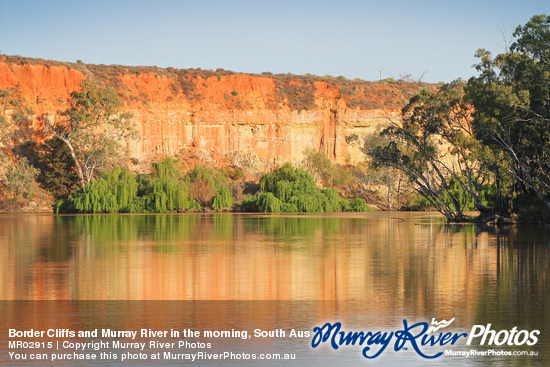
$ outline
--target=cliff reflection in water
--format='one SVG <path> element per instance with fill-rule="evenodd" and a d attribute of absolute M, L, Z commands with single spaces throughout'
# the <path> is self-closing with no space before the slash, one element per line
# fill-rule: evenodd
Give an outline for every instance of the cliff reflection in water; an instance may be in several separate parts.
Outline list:
<path fill-rule="evenodd" d="M 439 218 L 433 215 L 375 213 L 358 215 L 313 216 L 267 216 L 224 214 L 202 215 L 150 215 L 38 216 L 0 217 L 1 298 L 5 300 L 335 300 L 368 300 L 381 308 L 428 312 L 455 308 L 459 305 L 466 310 L 475 309 L 480 297 L 492 297 L 496 307 L 513 306 L 515 300 L 522 298 L 522 304 L 546 300 L 550 263 L 548 231 L 511 229 L 502 233 L 483 231 L 473 226 L 444 226 Z"/>

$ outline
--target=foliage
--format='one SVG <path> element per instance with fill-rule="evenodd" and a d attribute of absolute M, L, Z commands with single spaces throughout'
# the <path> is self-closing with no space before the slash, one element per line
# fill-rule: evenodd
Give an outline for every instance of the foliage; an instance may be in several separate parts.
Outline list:
<path fill-rule="evenodd" d="M 483 203 L 480 190 L 483 184 L 496 180 L 494 174 L 489 168 L 489 158 L 493 158 L 475 137 L 470 126 L 470 108 L 464 101 L 464 83 L 459 80 L 442 86 L 438 91 L 424 91 L 412 98 L 402 111 L 402 123 L 391 122 L 389 127 L 382 131 L 381 138 L 385 139 L 384 144 L 371 148 L 365 147 L 364 152 L 371 157 L 374 167 L 389 167 L 402 172 L 415 184 L 416 190 L 450 221 L 463 221 L 467 200 L 461 197 L 464 192 L 473 200 L 474 207 L 483 213 L 491 210 Z"/>
<path fill-rule="evenodd" d="M 351 201 L 350 206 L 346 211 L 351 212 L 367 212 L 372 210 L 366 203 L 363 199 L 359 198 L 356 198 Z"/>
<path fill-rule="evenodd" d="M 194 199 L 202 206 L 210 206 L 217 197 L 215 210 L 224 207 L 231 206 L 234 202 L 229 205 L 225 205 L 230 202 L 229 197 L 223 197 L 227 194 L 232 197 L 229 188 L 229 180 L 225 171 L 223 170 L 217 170 L 211 167 L 196 165 L 187 173 L 187 179 L 191 186 L 191 193 Z M 223 206 L 219 207 L 217 206 L 222 204 L 225 204 Z"/>
<path fill-rule="evenodd" d="M 58 203 L 58 211 L 73 210 L 90 213 L 111 212 L 132 212 L 131 208 L 137 196 L 137 191 L 138 185 L 136 175 L 127 171 L 124 171 L 117 167 L 112 170 L 106 171 L 96 180 L 92 181 L 83 189 L 82 188 L 68 198 L 67 202 Z"/>
<path fill-rule="evenodd" d="M 404 209 L 407 210 L 424 210 L 432 207 L 432 203 L 423 196 L 419 194 L 415 194 L 413 195 L 412 195 L 409 201 L 405 204 Z"/>
<path fill-rule="evenodd" d="M 46 190 L 53 195 L 55 199 L 67 198 L 71 192 L 79 185 L 79 179 L 74 166 L 74 162 L 66 145 L 58 139 L 50 139 L 45 142 L 39 155 L 36 160 L 40 168 L 40 173 L 36 181 Z"/>
<path fill-rule="evenodd" d="M 148 211 L 157 212 L 162 212 L 185 209 L 191 209 L 193 206 L 193 201 L 189 192 L 189 185 L 181 179 L 181 169 L 178 167 L 179 161 L 172 158 L 167 158 L 153 165 L 153 171 L 151 178 L 141 190 L 145 192 L 146 206 Z"/>
<path fill-rule="evenodd" d="M 120 154 L 123 147 L 122 143 L 125 138 L 134 137 L 135 133 L 131 124 L 131 113 L 118 113 L 121 101 L 113 88 L 103 87 L 87 79 L 82 82 L 80 91 L 73 92 L 69 101 L 69 108 L 58 115 L 52 122 L 46 114 L 41 117 L 47 129 L 64 143 L 69 150 L 78 174 L 82 188 L 94 178 L 98 170 L 113 162 Z"/>
<path fill-rule="evenodd" d="M 365 209 L 358 206 L 352 207 L 348 201 L 340 197 L 334 188 L 319 190 L 316 186 L 312 176 L 308 172 L 303 169 L 293 167 L 291 164 L 287 163 L 275 171 L 265 174 L 260 181 L 260 188 L 261 192 L 250 198 L 243 201 L 243 205 L 251 211 L 268 212 L 336 212 L 350 209 Z"/>
<path fill-rule="evenodd" d="M 403 171 L 391 166 L 376 164 L 376 161 L 372 161 L 365 166 L 364 179 L 367 183 L 386 187 L 387 191 L 387 200 L 386 205 L 388 210 L 394 209 L 394 198 L 397 198 L 397 209 L 400 209 L 403 197 L 410 189 L 409 180 L 407 180 Z M 363 141 L 364 145 L 362 149 L 367 155 L 372 156 L 376 150 L 388 145 L 394 138 L 378 133 L 374 133 L 366 136 Z"/>
<path fill-rule="evenodd" d="M 5 139 L 16 131 L 20 127 L 25 124 L 30 122 L 33 116 L 33 111 L 25 105 L 21 97 L 13 87 L 7 90 L 0 89 L 0 143 Z"/>
<path fill-rule="evenodd" d="M 103 171 L 98 178 L 72 194 L 67 201 L 58 203 L 58 211 L 67 211 L 90 212 L 157 213 L 177 211 L 199 210 L 203 206 L 209 206 L 216 210 L 232 206 L 235 202 L 229 186 L 229 182 L 223 171 L 197 165 L 185 175 L 180 161 L 172 158 L 168 158 L 153 164 L 151 174 L 136 175 L 116 167 L 110 170 Z"/>
<path fill-rule="evenodd" d="M 302 160 L 302 165 L 315 179 L 320 181 L 325 187 L 341 187 L 350 183 L 352 179 L 352 175 L 351 170 L 335 164 L 327 157 L 323 153 L 312 150 L 306 150 L 306 157 Z"/>
<path fill-rule="evenodd" d="M 493 163 L 493 170 L 503 176 L 509 176 L 514 182 L 512 189 L 516 195 L 533 193 L 550 212 L 550 53 L 550 16 L 535 15 L 523 26 L 517 27 L 514 33 L 516 40 L 510 47 L 510 51 L 494 57 L 487 50 L 478 50 L 477 55 L 481 61 L 475 68 L 480 72 L 480 76 L 469 80 L 466 90 L 466 97 L 475 109 L 472 125 L 477 138 L 497 157 Z"/>
<path fill-rule="evenodd" d="M 192 200 L 189 191 L 189 186 L 186 182 L 182 182 L 176 159 L 167 159 L 153 165 L 153 172 L 149 175 L 143 175 L 139 177 L 133 173 L 123 170 L 118 167 L 103 172 L 97 180 L 93 180 L 87 185 L 71 195 L 67 201 L 58 204 L 58 211 L 74 211 L 91 213 L 108 212 L 137 213 L 157 213 L 198 208 L 197 203 Z"/>
<path fill-rule="evenodd" d="M 452 175 L 448 180 L 447 185 L 449 190 L 441 193 L 444 200 L 451 201 L 450 195 L 452 195 L 457 201 L 459 205 L 463 210 L 468 211 L 476 210 L 476 208 L 473 197 L 465 190 L 459 180 Z M 489 206 L 494 203 L 494 194 L 493 185 L 482 185 L 479 189 L 479 195 L 480 199 L 484 205 Z M 460 179 L 465 180 L 461 176 Z"/>
<path fill-rule="evenodd" d="M 522 222 L 533 223 L 548 223 L 550 219 L 550 213 L 544 204 L 537 196 L 537 195 L 531 192 L 523 192 L 516 195 L 513 199 L 513 204 L 515 211 L 519 218 Z"/>
<path fill-rule="evenodd" d="M 281 206 L 282 202 L 278 199 L 270 192 L 262 192 L 254 196 L 243 201 L 243 205 L 252 211 L 263 212 L 281 212 Z"/>
<path fill-rule="evenodd" d="M 235 203 L 235 199 L 228 188 L 226 187 L 219 187 L 212 201 L 212 209 L 217 210 L 224 208 L 230 207 Z"/>
<path fill-rule="evenodd" d="M 381 167 L 392 167 L 401 171 L 416 185 L 416 190 L 450 221 L 464 220 L 463 212 L 474 207 L 485 217 L 505 216 L 509 214 L 511 197 L 534 194 L 550 212 L 550 50 L 550 16 L 536 15 L 524 26 L 517 27 L 514 35 L 516 39 L 509 51 L 493 58 L 488 51 L 478 49 L 479 64 L 475 67 L 481 74 L 465 83 L 459 80 L 444 85 L 437 91 L 424 91 L 412 98 L 402 111 L 402 124 L 392 122 L 381 134 L 390 140 L 382 146 L 365 151 L 373 160 L 374 165 Z"/>
<path fill-rule="evenodd" d="M 39 171 L 30 165 L 28 161 L 25 157 L 21 157 L 18 161 L 13 161 L 2 155 L 2 165 L 6 166 L 5 180 L 3 180 L 5 191 L 17 198 L 21 198 L 30 199 L 34 197 L 36 189 L 37 189 L 35 181 L 39 173 Z"/>
<path fill-rule="evenodd" d="M 31 165 L 26 157 L 9 157 L 0 152 L 0 167 L 5 174 L 4 179 L 0 180 L 6 192 L 16 199 L 32 199 L 35 195 L 37 188 L 36 179 L 39 173 L 37 169 Z M 0 89 L 0 144 L 5 144 L 8 137 L 14 137 L 17 130 L 23 127 L 31 122 L 33 117 L 33 111 L 27 107 L 19 93 L 13 88 L 6 90 Z"/>

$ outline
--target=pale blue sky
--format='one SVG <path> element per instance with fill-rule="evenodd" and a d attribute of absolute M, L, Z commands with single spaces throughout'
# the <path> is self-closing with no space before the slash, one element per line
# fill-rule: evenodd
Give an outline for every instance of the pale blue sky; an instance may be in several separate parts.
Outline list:
<path fill-rule="evenodd" d="M 425 72 L 424 82 L 450 81 L 458 77 L 467 78 L 475 73 L 471 67 L 477 60 L 472 56 L 477 48 L 486 48 L 498 53 L 504 44 L 501 29 L 510 37 L 516 25 L 523 24 L 534 14 L 550 14 L 549 1 L 467 0 L 449 2 L 428 0 L 408 1 L 395 0 L 375 1 L 342 0 L 290 1 L 285 0 L 257 1 L 220 1 L 216 0 L 190 1 L 163 0 L 147 1 L 138 0 L 126 1 L 108 0 L 86 1 L 64 0 L 39 1 L 21 0 L 0 0 L 0 51 L 5 54 L 75 62 L 79 59 L 87 63 L 134 65 L 154 65 L 161 67 L 217 69 L 254 73 L 265 72 L 343 76 L 352 79 L 378 80 L 381 67 L 383 77 L 398 77 L 409 74 L 418 79 Z"/>

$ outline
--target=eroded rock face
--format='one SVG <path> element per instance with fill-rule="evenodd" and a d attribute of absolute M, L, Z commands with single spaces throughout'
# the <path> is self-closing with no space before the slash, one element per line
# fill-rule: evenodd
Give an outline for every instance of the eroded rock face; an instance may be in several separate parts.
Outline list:
<path fill-rule="evenodd" d="M 64 108 L 71 92 L 78 89 L 82 80 L 86 78 L 97 79 L 114 87 L 123 101 L 123 110 L 131 112 L 141 137 L 139 141 L 128 141 L 129 151 L 135 162 L 145 162 L 160 156 L 195 154 L 211 159 L 216 163 L 215 157 L 225 156 L 248 163 L 259 171 L 287 161 L 298 162 L 303 159 L 305 151 L 309 149 L 323 152 L 333 161 L 342 164 L 357 164 L 365 159 L 359 148 L 362 143 L 362 137 L 383 127 L 389 118 L 398 119 L 400 109 L 422 86 L 417 83 L 347 81 L 340 78 L 325 78 L 301 76 L 252 75 L 194 70 L 184 70 L 77 64 L 9 57 L 0 60 L 0 89 L 15 88 L 23 97 L 38 116 L 45 113 L 53 116 Z M 27 139 L 41 140 L 47 137 L 36 119 L 27 129 Z"/>

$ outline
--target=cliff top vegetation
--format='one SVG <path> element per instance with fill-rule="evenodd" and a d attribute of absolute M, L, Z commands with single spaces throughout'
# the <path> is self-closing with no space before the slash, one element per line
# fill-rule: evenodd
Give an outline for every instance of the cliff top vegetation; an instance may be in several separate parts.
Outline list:
<path fill-rule="evenodd" d="M 125 76 L 132 75 L 152 74 L 156 77 L 172 79 L 170 86 L 173 97 L 184 96 L 194 104 L 206 98 L 209 83 L 220 82 L 225 78 L 237 76 L 249 76 L 255 78 L 266 78 L 272 80 L 274 92 L 266 90 L 267 108 L 275 109 L 287 106 L 292 110 L 312 110 L 316 108 L 316 96 L 319 87 L 330 91 L 330 96 L 337 100 L 344 101 L 348 108 L 365 110 L 386 108 L 397 109 L 406 104 L 408 100 L 422 89 L 434 89 L 435 85 L 426 83 L 404 76 L 397 80 L 390 78 L 377 81 L 367 81 L 359 79 L 350 80 L 342 76 L 329 76 L 283 74 L 276 74 L 269 72 L 258 74 L 241 73 L 222 69 L 204 70 L 197 68 L 176 69 L 172 67 L 164 68 L 153 66 L 133 66 L 94 64 L 87 64 L 79 60 L 73 63 L 12 55 L 0 55 L 0 60 L 10 64 L 25 65 L 43 65 L 47 67 L 60 66 L 80 71 L 84 76 L 115 88 L 122 99 L 141 100 L 146 103 L 148 99 L 144 93 L 128 93 L 128 89 L 123 80 Z M 237 89 L 225 94 L 225 99 L 237 100 L 230 107 L 236 109 L 249 109 L 251 105 Z"/>

